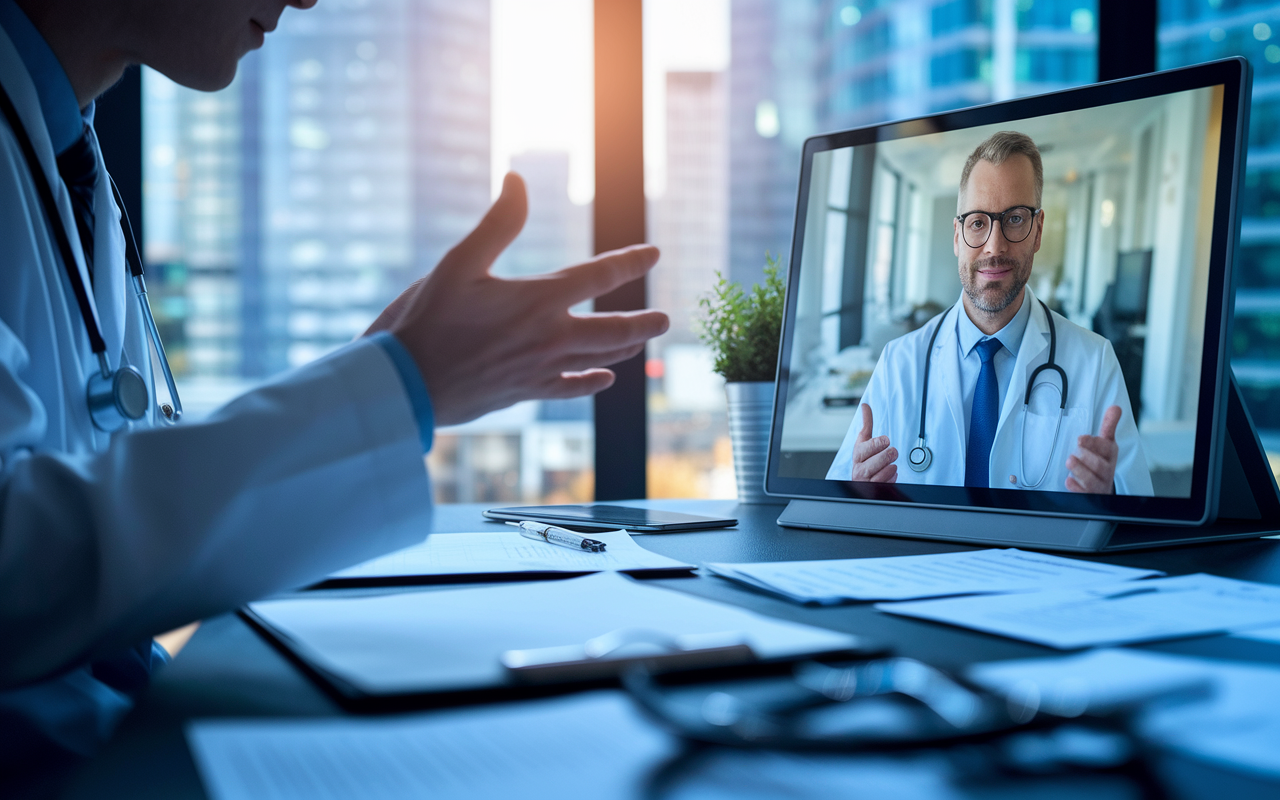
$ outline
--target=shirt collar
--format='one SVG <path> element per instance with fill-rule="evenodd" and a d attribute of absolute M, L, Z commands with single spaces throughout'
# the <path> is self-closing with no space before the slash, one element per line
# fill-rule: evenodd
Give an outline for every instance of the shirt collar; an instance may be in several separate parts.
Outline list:
<path fill-rule="evenodd" d="M 63 152 L 81 136 L 85 125 L 92 123 L 94 105 L 92 101 L 83 113 L 80 108 L 75 93 L 62 65 L 39 31 L 14 0 L 0 0 L 0 25 L 11 40 L 30 76 L 38 94 L 44 119 L 55 154 Z"/>
<path fill-rule="evenodd" d="M 957 326 L 957 334 L 962 352 L 966 357 L 980 341 L 987 338 L 996 338 L 1012 354 L 1016 354 L 1019 347 L 1029 319 L 1031 302 L 1029 292 L 1024 291 L 1020 308 L 1013 318 L 1000 330 L 990 337 L 977 328 L 964 309 L 963 299 L 958 303 Z"/>

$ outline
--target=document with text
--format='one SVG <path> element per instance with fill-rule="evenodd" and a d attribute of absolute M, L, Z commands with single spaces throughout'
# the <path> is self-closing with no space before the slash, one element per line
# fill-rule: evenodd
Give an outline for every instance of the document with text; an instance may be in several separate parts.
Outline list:
<path fill-rule="evenodd" d="M 421 544 L 392 553 L 335 573 L 329 580 L 425 576 L 467 575 L 536 572 L 586 573 L 608 571 L 642 572 L 655 570 L 666 571 L 694 570 L 695 566 L 652 552 L 635 543 L 626 531 L 590 533 L 590 537 L 606 544 L 604 552 L 586 552 L 523 537 L 513 529 L 486 532 L 434 534 Z"/>
<path fill-rule="evenodd" d="M 877 604 L 879 610 L 899 615 L 942 622 L 1062 649 L 1141 642 L 1238 631 L 1280 624 L 1280 587 L 1201 574 L 1079 589 L 1054 590 L 1027 594 L 949 598 L 938 600 Z"/>
<path fill-rule="evenodd" d="M 1008 548 L 909 556 L 854 559 L 753 563 L 708 563 L 711 572 L 802 603 L 824 605 L 852 601 L 901 600 L 969 594 L 1019 592 L 1110 583 L 1164 574 L 1159 571 L 1124 567 Z"/>

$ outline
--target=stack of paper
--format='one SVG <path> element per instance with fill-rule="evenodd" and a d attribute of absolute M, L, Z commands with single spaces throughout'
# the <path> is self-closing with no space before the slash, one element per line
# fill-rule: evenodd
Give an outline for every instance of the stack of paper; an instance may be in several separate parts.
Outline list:
<path fill-rule="evenodd" d="M 509 584 L 501 586 L 397 593 L 370 597 L 305 596 L 250 604 L 251 615 L 307 662 L 365 695 L 389 695 L 493 688 L 511 684 L 500 659 L 505 652 L 577 645 L 610 633 L 640 629 L 678 641 L 705 639 L 708 634 L 732 634 L 735 641 L 749 646 L 758 659 L 778 659 L 857 649 L 861 642 L 856 636 L 766 617 L 739 608 L 638 582 L 611 572 L 564 580 Z"/>
<path fill-rule="evenodd" d="M 1080 589 L 1066 589 L 1014 595 L 969 597 L 876 605 L 880 609 L 894 614 L 938 621 L 1062 649 L 1149 641 L 1238 631 L 1280 624 L 1280 587 L 1199 574 Z"/>
<path fill-rule="evenodd" d="M 1167 699 L 1152 703 L 1138 720 L 1138 731 L 1147 739 L 1190 755 L 1271 780 L 1280 779 L 1280 685 L 1280 670 L 1270 665 L 1243 664 L 1135 650 L 1100 650 L 1067 657 L 1023 659 L 977 665 L 969 670 L 970 679 L 995 692 L 1026 702 L 1028 696 L 1038 696 L 1043 704 L 1077 704 L 1080 711 L 1106 710 L 1108 706 L 1128 705 L 1163 696 Z M 1197 684 L 1207 691 L 1187 692 Z"/>
<path fill-rule="evenodd" d="M 590 537 L 606 543 L 604 552 L 587 552 L 526 538 L 513 530 L 470 533 L 434 534 L 421 544 L 380 557 L 334 574 L 329 581 L 343 581 L 387 578 L 524 573 L 564 573 L 579 574 L 606 571 L 644 572 L 692 570 L 696 567 L 652 552 L 637 545 L 626 531 L 590 533 Z"/>
<path fill-rule="evenodd" d="M 823 605 L 862 600 L 901 600 L 952 595 L 1019 592 L 1110 583 L 1164 574 L 1156 570 L 1138 569 L 1024 551 L 1010 548 L 898 557 L 743 564 L 714 563 L 706 566 L 714 573 L 802 603 Z"/>

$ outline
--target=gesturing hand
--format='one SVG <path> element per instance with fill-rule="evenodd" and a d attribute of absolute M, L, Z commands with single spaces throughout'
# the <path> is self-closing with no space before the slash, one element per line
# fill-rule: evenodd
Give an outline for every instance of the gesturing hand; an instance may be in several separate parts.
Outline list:
<path fill-rule="evenodd" d="M 895 463 L 899 452 L 891 446 L 888 436 L 871 438 L 873 423 L 873 413 L 869 404 L 863 404 L 861 408 L 863 425 L 856 438 L 852 458 L 853 464 L 852 481 L 861 481 L 895 483 L 897 478 L 897 467 Z"/>
<path fill-rule="evenodd" d="M 657 248 L 641 245 L 603 254 L 585 263 L 547 274 L 513 279 L 498 278 L 488 272 L 497 257 L 515 238 L 525 223 L 527 203 L 523 180 L 514 173 L 507 174 L 500 197 L 472 233 L 445 255 L 437 267 L 388 306 L 367 332 L 390 330 L 405 346 L 418 364 L 430 394 L 438 425 L 458 424 L 525 399 L 563 398 L 591 394 L 609 387 L 616 376 L 605 367 L 641 353 L 647 340 L 668 330 L 668 318 L 660 311 L 572 314 L 567 309 L 584 300 L 595 298 L 645 274 L 658 260 Z"/>
<path fill-rule="evenodd" d="M 1066 465 L 1071 474 L 1066 481 L 1066 487 L 1069 491 L 1083 493 L 1112 494 L 1114 487 L 1114 476 L 1118 458 L 1118 446 L 1115 441 L 1115 432 L 1122 415 L 1121 407 L 1113 405 L 1105 410 L 1099 436 L 1078 436 L 1078 450 L 1067 459 Z"/>

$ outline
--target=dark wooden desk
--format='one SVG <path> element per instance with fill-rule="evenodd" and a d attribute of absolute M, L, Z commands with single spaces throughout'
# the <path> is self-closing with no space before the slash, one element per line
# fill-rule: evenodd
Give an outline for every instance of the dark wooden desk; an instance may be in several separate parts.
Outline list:
<path fill-rule="evenodd" d="M 206 622 L 176 660 L 161 672 L 105 750 L 71 779 L 68 797 L 205 798 L 183 735 L 183 723 L 196 717 L 325 716 L 344 714 L 343 710 L 236 616 L 226 615 Z M 737 529 L 637 536 L 647 549 L 692 563 L 719 561 L 765 561 L 906 555 L 972 549 L 956 544 L 784 529 L 774 523 L 783 506 L 743 506 L 721 501 L 648 501 L 664 508 L 738 517 Z M 882 614 L 866 604 L 817 609 L 806 608 L 749 591 L 716 577 L 661 580 L 661 585 L 742 606 L 770 615 L 868 636 L 892 646 L 895 652 L 953 669 L 979 661 L 1051 654 L 1050 649 L 941 625 Z M 1171 575 L 1201 572 L 1280 585 L 1280 540 L 1255 540 L 1099 556 L 1098 561 L 1164 570 Z M 1148 646 L 1151 650 L 1280 664 L 1280 646 L 1216 636 Z M 1198 765 L 1178 777 L 1179 796 L 1198 797 L 1245 796 L 1259 792 L 1258 785 Z M 481 518 L 482 505 L 440 506 L 432 529 L 440 533 L 482 530 L 494 525 Z"/>

